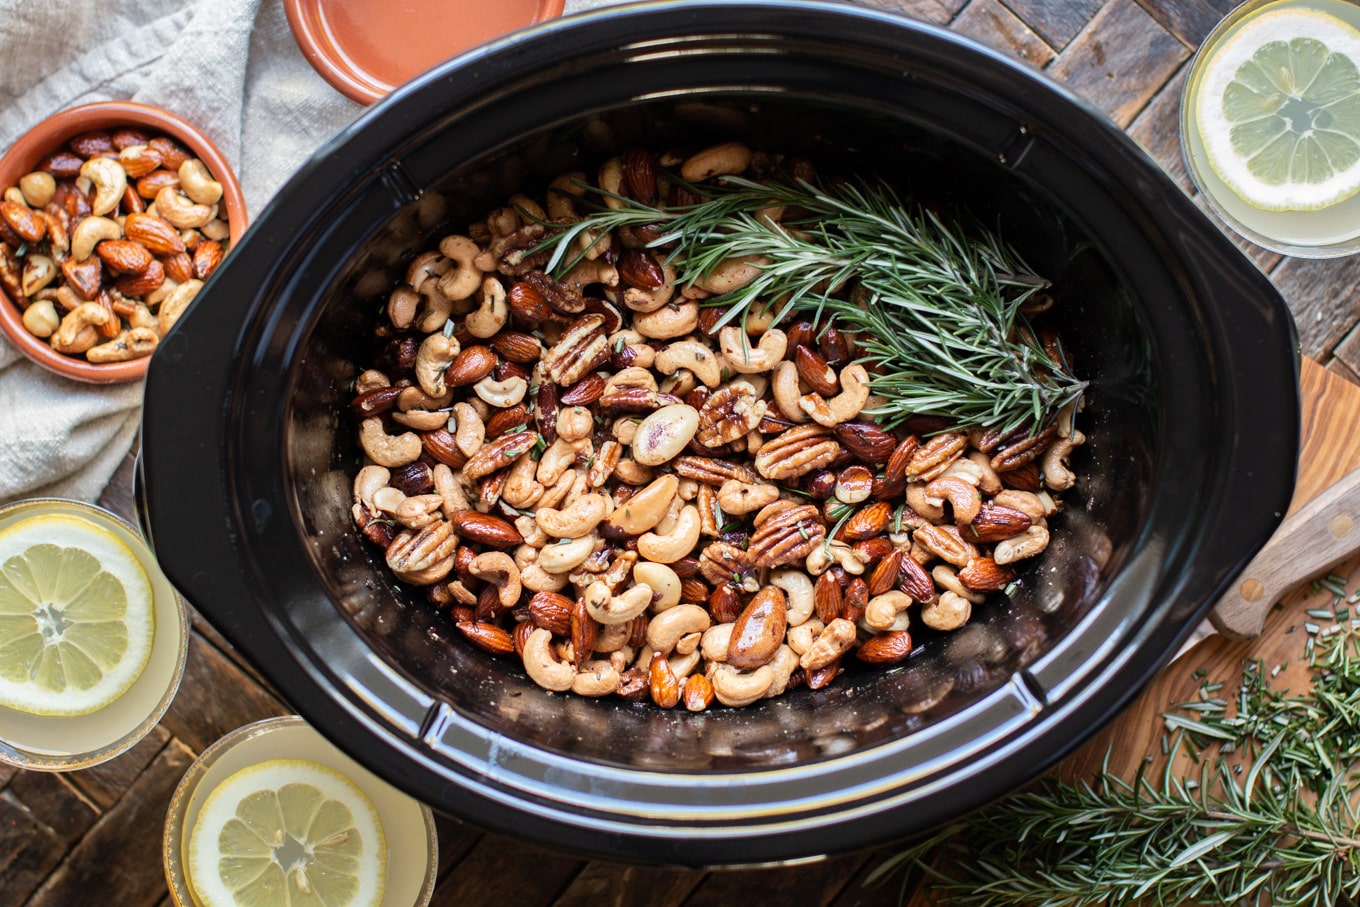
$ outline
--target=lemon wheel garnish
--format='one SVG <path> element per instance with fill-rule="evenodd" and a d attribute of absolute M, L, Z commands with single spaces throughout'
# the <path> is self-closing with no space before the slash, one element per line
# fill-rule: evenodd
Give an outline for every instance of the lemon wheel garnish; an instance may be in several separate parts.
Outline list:
<path fill-rule="evenodd" d="M 307 760 L 280 759 L 259 763 L 236 772 L 209 793 L 189 837 L 188 883 L 200 907 L 369 907 L 380 903 L 385 886 L 386 845 L 378 812 L 367 795 L 342 773 Z"/>
<path fill-rule="evenodd" d="M 1303 9 L 1267 10 L 1246 21 L 1235 34 L 1211 51 L 1194 105 L 1201 140 L 1214 173 L 1237 195 L 1256 208 L 1280 211 L 1317 210 L 1338 203 L 1360 191 L 1360 31 L 1328 13 Z"/>
<path fill-rule="evenodd" d="M 154 631 L 153 593 L 150 579 L 136 555 L 114 533 L 79 517 L 54 514 L 26 518 L 0 531 L 0 705 L 42 716 L 74 716 L 92 713 L 115 701 L 135 683 L 149 660 Z"/>

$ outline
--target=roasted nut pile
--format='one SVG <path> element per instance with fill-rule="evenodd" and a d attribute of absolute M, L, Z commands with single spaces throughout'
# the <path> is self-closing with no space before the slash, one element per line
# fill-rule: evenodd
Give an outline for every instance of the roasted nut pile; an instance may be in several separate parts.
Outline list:
<path fill-rule="evenodd" d="M 0 285 L 23 313 L 23 324 L 32 335 L 48 340 L 54 351 L 102 364 L 148 357 L 226 254 L 230 226 L 218 207 L 224 189 L 201 161 L 169 137 L 150 135 L 133 127 L 79 134 L 4 192 L 0 205 Z"/>
<path fill-rule="evenodd" d="M 928 421 L 889 433 L 864 414 L 875 403 L 853 339 L 830 324 L 757 319 L 711 331 L 724 310 L 699 304 L 750 279 L 750 266 L 732 261 L 695 286 L 678 286 L 672 266 L 631 232 L 583 238 L 585 256 L 559 279 L 545 273 L 544 224 L 572 222 L 586 176 L 578 172 L 554 181 L 544 205 L 522 196 L 416 258 L 388 301 L 385 348 L 376 366 L 358 376 L 352 405 L 366 462 L 354 481 L 353 519 L 400 580 L 423 588 L 469 641 L 490 653 L 520 660 L 531 679 L 546 689 L 703 710 L 715 702 L 740 707 L 800 685 L 824 687 L 850 656 L 870 665 L 892 665 L 909 657 L 914 624 L 946 632 L 964 626 L 974 605 L 1017 578 L 1017 563 L 1046 549 L 1055 497 L 1075 481 L 1065 458 L 1083 439 L 1066 412 L 1046 426 L 1009 433 L 948 431 Z M 635 150 L 604 164 L 598 180 L 607 191 L 650 201 L 673 194 L 657 164 L 675 166 L 691 182 L 747 169 L 753 156 L 741 145 L 727 145 L 672 162 Z"/>

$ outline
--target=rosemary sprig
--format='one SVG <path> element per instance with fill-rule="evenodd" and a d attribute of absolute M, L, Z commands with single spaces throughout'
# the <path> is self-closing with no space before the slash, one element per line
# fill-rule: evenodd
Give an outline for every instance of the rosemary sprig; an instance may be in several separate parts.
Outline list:
<path fill-rule="evenodd" d="M 1198 779 L 1175 777 L 1169 757 L 1159 784 L 1142 774 L 1130 782 L 1103 770 L 1090 782 L 1070 783 L 1049 779 L 1032 791 L 1013 795 L 892 856 L 870 875 L 872 885 L 913 869 L 927 875 L 932 896 L 961 907 L 1019 904 L 1053 907 L 1148 904 L 1259 904 L 1332 906 L 1360 901 L 1360 819 L 1351 782 L 1360 754 L 1360 628 L 1349 622 L 1338 624 L 1309 660 L 1316 679 L 1309 694 L 1291 697 L 1270 690 L 1262 664 L 1249 664 L 1231 716 L 1208 684 L 1197 702 L 1181 704 L 1198 717 L 1166 716 L 1178 742 L 1162 747 L 1169 754 L 1194 738 L 1220 745 L 1217 758 L 1201 761 Z"/>
<path fill-rule="evenodd" d="M 760 275 L 744 286 L 712 301 L 729 308 L 713 329 L 771 306 L 780 320 L 795 311 L 834 316 L 838 326 L 855 334 L 873 374 L 870 388 L 887 401 L 870 413 L 890 427 L 914 415 L 944 416 L 961 427 L 980 426 L 1008 431 L 1026 424 L 1041 425 L 1082 395 L 1087 383 L 1075 379 L 1050 357 L 1023 319 L 1019 309 L 1033 294 L 1048 287 L 996 233 L 980 228 L 964 231 L 928 209 L 907 207 L 886 185 L 845 183 L 823 188 L 804 181 L 765 183 L 730 176 L 721 186 L 703 188 L 712 197 L 691 206 L 663 209 L 611 195 L 617 207 L 601 207 L 555 233 L 541 247 L 553 249 L 547 270 L 562 270 L 574 263 L 570 253 L 585 230 L 598 234 L 625 227 L 646 227 L 660 234 L 649 246 L 666 249 L 684 284 L 703 280 L 730 258 L 759 259 Z M 781 206 L 787 215 L 777 222 L 763 213 Z"/>

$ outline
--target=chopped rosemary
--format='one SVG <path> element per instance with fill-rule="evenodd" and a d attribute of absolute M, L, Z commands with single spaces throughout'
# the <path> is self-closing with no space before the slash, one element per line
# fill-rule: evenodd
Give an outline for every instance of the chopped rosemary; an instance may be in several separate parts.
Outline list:
<path fill-rule="evenodd" d="M 1086 386 L 1054 361 L 1021 315 L 1021 305 L 1047 286 L 997 234 L 981 227 L 966 231 L 927 208 L 905 205 L 887 185 L 844 182 L 822 188 L 807 182 L 759 182 L 728 176 L 721 185 L 701 188 L 710 198 L 693 205 L 659 209 L 619 196 L 573 223 L 551 225 L 558 230 L 533 251 L 552 249 L 546 270 L 560 273 L 572 265 L 578 237 L 589 230 L 593 236 L 624 227 L 647 227 L 660 234 L 649 245 L 666 251 L 683 284 L 700 281 L 729 259 L 756 260 L 761 271 L 751 282 L 713 301 L 729 308 L 712 329 L 775 305 L 779 319 L 795 311 L 833 317 L 840 328 L 856 334 L 875 392 L 885 400 L 868 413 L 890 428 L 915 415 L 944 416 L 960 427 L 979 426 L 1007 431 L 1026 425 L 1041 426 L 1082 395 Z M 788 214 L 777 223 L 762 212 L 782 206 Z"/>

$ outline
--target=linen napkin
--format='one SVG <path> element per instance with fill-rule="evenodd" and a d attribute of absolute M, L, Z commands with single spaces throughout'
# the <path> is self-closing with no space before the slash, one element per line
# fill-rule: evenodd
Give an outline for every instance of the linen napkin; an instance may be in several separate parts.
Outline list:
<path fill-rule="evenodd" d="M 167 108 L 201 128 L 224 153 L 238 174 L 251 215 L 259 212 L 290 174 L 320 145 L 364 109 L 329 86 L 306 62 L 289 30 L 281 2 L 271 0 L 0 0 L 0 148 L 6 148 L 40 120 L 65 107 L 99 100 L 130 99 Z M 96 499 L 134 442 L 140 413 L 143 382 L 95 387 L 58 377 L 31 363 L 0 337 L 0 504 L 24 497 L 54 495 L 92 501 Z M 566 12 L 611 5 L 622 0 L 567 0 Z"/>

